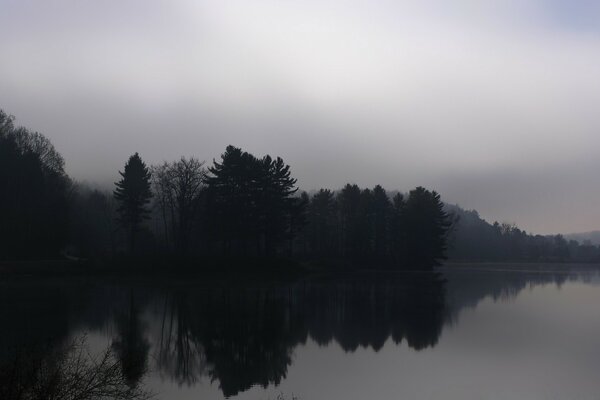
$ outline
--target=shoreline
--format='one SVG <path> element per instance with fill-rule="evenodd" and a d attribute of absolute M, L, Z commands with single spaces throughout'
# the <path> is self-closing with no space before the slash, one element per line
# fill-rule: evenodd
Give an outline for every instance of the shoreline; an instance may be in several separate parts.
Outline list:
<path fill-rule="evenodd" d="M 302 262 L 286 259 L 245 259 L 175 260 L 134 260 L 90 261 L 56 260 L 46 260 L 6 261 L 0 262 L 0 278 L 48 278 L 89 277 L 155 278 L 162 277 L 171 279 L 186 278 L 205 278 L 217 281 L 286 281 L 303 279 L 314 276 L 327 275 L 341 276 L 348 274 L 430 273 L 454 271 L 459 272 L 512 272 L 535 273 L 564 271 L 576 268 L 600 268 L 600 263 L 550 262 L 448 261 L 430 270 L 382 268 L 370 268 L 363 265 L 349 265 L 342 268 L 343 262 L 331 267 L 319 262 Z"/>

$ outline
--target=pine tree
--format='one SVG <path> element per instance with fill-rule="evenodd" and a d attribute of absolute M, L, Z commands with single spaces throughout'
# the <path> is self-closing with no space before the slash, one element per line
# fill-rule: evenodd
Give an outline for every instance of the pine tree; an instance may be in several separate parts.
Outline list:
<path fill-rule="evenodd" d="M 234 247 L 241 247 L 244 252 L 250 239 L 255 237 L 258 224 L 258 205 L 256 200 L 258 195 L 257 184 L 259 173 L 258 160 L 252 155 L 233 146 L 229 145 L 221 156 L 221 162 L 213 161 L 213 166 L 208 168 L 209 174 L 206 179 L 210 212 L 210 217 L 213 234 L 222 241 L 224 254 L 230 254 L 235 251 Z"/>
<path fill-rule="evenodd" d="M 119 202 L 119 206 L 117 210 L 119 216 L 118 221 L 127 231 L 129 242 L 129 249 L 132 253 L 135 249 L 137 234 L 141 227 L 144 220 L 149 218 L 150 211 L 148 205 L 152 196 L 150 179 L 151 173 L 137 152 L 129 158 L 124 168 L 124 172 L 118 171 L 122 178 L 120 181 L 115 183 L 116 187 L 113 193 L 115 199 Z"/>
<path fill-rule="evenodd" d="M 265 242 L 265 250 L 267 254 L 271 254 L 276 246 L 282 242 L 291 233 L 289 228 L 291 215 L 293 211 L 295 200 L 293 196 L 298 189 L 295 187 L 296 179 L 292 178 L 289 165 L 286 165 L 280 157 L 273 159 L 267 155 L 261 161 L 263 167 L 260 176 L 262 184 L 260 188 L 260 192 L 262 198 L 258 200 L 261 207 L 260 219 Z"/>
<path fill-rule="evenodd" d="M 406 256 L 406 242 L 407 230 L 404 221 L 405 215 L 405 207 L 406 203 L 404 197 L 401 193 L 397 193 L 393 198 L 392 203 L 392 209 L 390 215 L 390 250 L 392 259 L 397 266 L 401 265 L 405 262 Z"/>
<path fill-rule="evenodd" d="M 390 216 L 392 205 L 386 192 L 381 185 L 376 185 L 372 192 L 373 212 L 373 226 L 372 230 L 374 235 L 373 242 L 375 255 L 378 257 L 383 257 L 388 255 L 389 245 Z"/>
<path fill-rule="evenodd" d="M 422 187 L 418 187 L 411 191 L 405 206 L 403 219 L 406 225 L 407 233 L 407 252 L 408 260 L 411 264 L 410 267 L 425 268 L 429 268 L 439 264 L 440 260 L 446 259 L 446 235 L 451 224 L 448 214 L 444 211 L 443 204 L 440 199 L 440 195 L 434 191 L 429 191 Z"/>
<path fill-rule="evenodd" d="M 339 225 L 337 211 L 338 213 L 337 204 L 333 192 L 327 189 L 321 189 L 313 195 L 308 207 L 308 217 L 307 236 L 311 252 L 319 256 L 330 256 L 337 255 L 339 250 L 338 242 L 337 231 Z"/>
<path fill-rule="evenodd" d="M 267 155 L 260 159 L 233 146 L 228 146 L 222 155 L 220 162 L 213 161 L 213 166 L 208 168 L 209 174 L 206 180 L 208 187 L 208 203 L 211 210 L 212 225 L 217 237 L 223 241 L 223 250 L 225 254 L 234 253 L 237 247 L 243 254 L 250 250 L 247 245 L 254 243 L 257 254 L 273 254 L 286 241 L 292 240 L 297 226 L 296 216 L 291 214 L 300 212 L 294 196 L 297 190 L 295 179 L 291 177 L 290 168 L 278 157 L 274 159 Z"/>
<path fill-rule="evenodd" d="M 339 203 L 341 236 L 342 248 L 342 255 L 345 257 L 355 257 L 360 254 L 361 244 L 360 242 L 362 234 L 361 229 L 361 189 L 355 184 L 346 184 L 342 190 L 337 194 L 337 202 Z"/>

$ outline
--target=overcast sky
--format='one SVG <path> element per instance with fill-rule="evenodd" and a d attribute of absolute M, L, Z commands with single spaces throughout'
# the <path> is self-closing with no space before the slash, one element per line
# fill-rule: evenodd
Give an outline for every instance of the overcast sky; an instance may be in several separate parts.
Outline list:
<path fill-rule="evenodd" d="M 136 150 L 149 164 L 191 155 L 210 162 L 230 143 L 257 154 L 281 155 L 290 166 L 302 189 L 338 188 L 348 181 L 367 187 L 379 184 L 405 192 L 420 184 L 439 191 L 445 201 L 478 210 L 485 219 L 514 222 L 528 231 L 543 233 L 586 231 L 600 229 L 600 1 L 547 0 L 289 1 L 161 0 L 0 0 L 0 108 L 17 117 L 17 123 L 46 134 L 66 159 L 68 173 L 77 180 L 107 184 L 114 181 L 126 158 Z"/>

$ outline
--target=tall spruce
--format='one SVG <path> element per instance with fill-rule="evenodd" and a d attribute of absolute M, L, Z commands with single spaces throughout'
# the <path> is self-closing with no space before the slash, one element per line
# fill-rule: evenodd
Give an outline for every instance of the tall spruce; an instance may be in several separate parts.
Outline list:
<path fill-rule="evenodd" d="M 333 192 L 328 189 L 321 189 L 312 196 L 308 208 L 308 213 L 307 240 L 310 247 L 310 252 L 316 256 L 325 257 L 333 256 L 338 254 L 339 247 L 338 238 L 338 209 L 336 200 Z"/>
<path fill-rule="evenodd" d="M 346 184 L 342 190 L 338 193 L 337 200 L 339 204 L 340 216 L 340 223 L 342 250 L 342 255 L 346 257 L 350 257 L 354 258 L 360 255 L 362 234 L 361 213 L 362 209 L 361 205 L 361 189 L 355 184 Z"/>
<path fill-rule="evenodd" d="M 222 243 L 223 254 L 227 255 L 238 252 L 246 252 L 250 239 L 254 237 L 258 226 L 257 215 L 257 204 L 256 199 L 258 195 L 257 184 L 258 172 L 257 161 L 255 157 L 239 148 L 229 145 L 221 156 L 220 163 L 213 159 L 213 165 L 208 168 L 209 174 L 206 179 L 208 187 L 208 201 L 210 212 L 210 223 L 213 236 Z"/>
<path fill-rule="evenodd" d="M 410 192 L 405 205 L 403 221 L 407 230 L 406 241 L 407 260 L 410 264 L 409 267 L 424 268 L 439 265 L 440 260 L 446 259 L 446 235 L 451 225 L 450 217 L 444 210 L 444 206 L 440 199 L 440 195 L 434 191 L 429 191 L 422 187 L 418 187 Z"/>
<path fill-rule="evenodd" d="M 390 216 L 392 205 L 386 192 L 381 185 L 376 185 L 372 192 L 373 226 L 373 242 L 374 252 L 377 258 L 385 257 L 388 253 L 390 246 Z"/>
<path fill-rule="evenodd" d="M 289 165 L 286 165 L 280 157 L 273 159 L 267 155 L 261 160 L 262 168 L 260 176 L 260 181 L 262 184 L 260 188 L 261 197 L 258 201 L 261 206 L 261 211 L 259 215 L 262 234 L 264 238 L 264 243 L 265 253 L 272 254 L 277 245 L 278 245 L 291 235 L 291 224 L 292 213 L 302 211 L 300 210 L 294 210 L 295 200 L 293 196 L 298 190 L 295 186 L 297 180 L 292 178 Z"/>
<path fill-rule="evenodd" d="M 403 265 L 406 259 L 406 241 L 407 231 L 404 223 L 405 211 L 404 212 L 406 203 L 404 197 L 401 193 L 397 193 L 392 200 L 392 208 L 389 221 L 390 225 L 390 251 L 391 259 L 396 266 Z"/>
<path fill-rule="evenodd" d="M 137 152 L 128 159 L 123 172 L 118 171 L 122 178 L 120 181 L 115 183 L 116 187 L 113 194 L 119 205 L 117 209 L 118 217 L 118 221 L 127 233 L 130 253 L 135 250 L 137 236 L 144 221 L 149 218 L 150 210 L 148 206 L 152 197 L 150 177 L 151 179 L 151 174 L 148 168 Z"/>

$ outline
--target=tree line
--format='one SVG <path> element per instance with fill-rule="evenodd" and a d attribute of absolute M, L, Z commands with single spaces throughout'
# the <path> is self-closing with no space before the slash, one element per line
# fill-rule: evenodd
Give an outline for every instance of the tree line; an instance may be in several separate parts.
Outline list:
<path fill-rule="evenodd" d="M 203 255 L 234 257 L 266 257 L 281 256 L 324 260 L 328 259 L 358 262 L 376 262 L 381 265 L 431 267 L 445 257 L 446 240 L 452 220 L 444 210 L 439 194 L 418 186 L 405 197 L 398 193 L 392 197 L 379 185 L 372 189 L 363 189 L 349 183 L 338 192 L 322 189 L 311 195 L 305 192 L 299 193 L 289 167 L 280 157 L 257 157 L 235 146 L 228 146 L 223 154 L 208 167 L 196 159 L 183 158 L 174 162 L 148 167 L 137 153 L 129 157 L 114 191 L 117 219 L 125 230 L 129 245 L 128 252 L 135 254 L 138 237 L 142 234 L 145 220 L 153 221 L 153 247 L 183 257 Z"/>
<path fill-rule="evenodd" d="M 574 240 L 567 240 L 562 234 L 548 235 L 531 234 L 511 223 L 488 222 L 481 218 L 476 210 L 466 211 L 455 205 L 445 207 L 460 219 L 460 226 L 450 237 L 448 257 L 454 260 L 477 261 L 515 261 L 574 262 L 593 263 L 600 262 L 600 247 L 594 245 L 588 241 L 579 242 Z"/>
<path fill-rule="evenodd" d="M 284 258 L 342 266 L 355 263 L 376 267 L 429 268 L 449 256 L 454 259 L 475 260 L 548 260 L 567 261 L 576 260 L 599 261 L 600 253 L 598 247 L 566 241 L 560 237 L 530 236 L 513 226 L 487 223 L 471 212 L 443 204 L 438 193 L 419 187 L 406 194 L 387 191 L 381 186 L 362 188 L 355 184 L 346 184 L 341 190 L 321 189 L 309 193 L 300 191 L 288 165 L 279 157 L 258 157 L 234 146 L 228 146 L 220 157 L 209 165 L 193 157 L 148 166 L 137 153 L 127 159 L 112 193 L 89 189 L 72 181 L 65 172 L 63 159 L 46 137 L 14 124 L 14 118 L 0 110 L 0 217 L 0 259 L 52 258 L 58 256 L 103 260 L 124 256 L 147 257 L 174 257 L 186 259 L 219 258 Z"/>
<path fill-rule="evenodd" d="M 42 257 L 54 253 L 67 242 L 69 231 L 68 198 L 73 185 L 64 171 L 64 160 L 47 138 L 40 134 L 14 125 L 14 118 L 0 110 L 0 258 L 21 258 Z"/>

